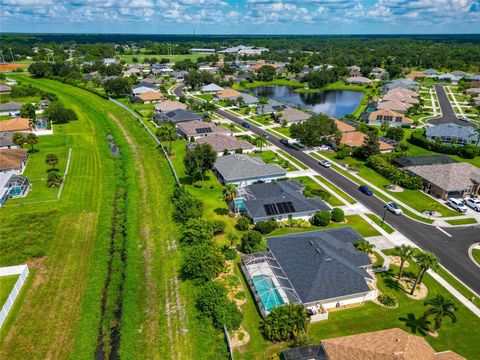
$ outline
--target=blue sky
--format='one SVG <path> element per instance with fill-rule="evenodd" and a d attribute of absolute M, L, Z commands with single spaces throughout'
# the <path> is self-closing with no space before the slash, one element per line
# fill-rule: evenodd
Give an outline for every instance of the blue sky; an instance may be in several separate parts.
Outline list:
<path fill-rule="evenodd" d="M 198 34 L 394 34 L 425 33 L 480 33 L 480 0 L 274 0 L 182 0 L 178 1 L 160 0 L 0 0 L 1 15 L 0 30 L 12 32 L 34 32 L 143 33 L 166 34 L 173 33 L 190 34 L 194 31 Z"/>

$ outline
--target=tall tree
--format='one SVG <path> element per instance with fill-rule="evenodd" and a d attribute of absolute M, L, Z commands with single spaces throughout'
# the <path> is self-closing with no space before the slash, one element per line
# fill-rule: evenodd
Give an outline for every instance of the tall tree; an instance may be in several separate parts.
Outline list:
<path fill-rule="evenodd" d="M 20 116 L 24 118 L 28 118 L 31 119 L 32 124 L 30 125 L 33 127 L 35 127 L 36 123 L 36 118 L 35 107 L 33 104 L 29 103 L 27 103 L 22 106 L 20 110 Z"/>
<path fill-rule="evenodd" d="M 255 145 L 259 148 L 260 153 L 262 152 L 262 148 L 266 145 L 267 145 L 267 141 L 265 137 L 266 136 L 260 135 L 256 137 L 255 137 L 254 141 Z"/>
<path fill-rule="evenodd" d="M 280 341 L 295 340 L 300 335 L 306 332 L 309 321 L 309 318 L 307 314 L 306 309 L 302 304 L 295 304 L 291 303 L 291 304 L 284 305 L 273 308 L 268 316 L 263 321 L 261 327 L 266 338 L 272 341 Z"/>
<path fill-rule="evenodd" d="M 48 153 L 45 158 L 45 162 L 49 165 L 53 167 L 52 168 L 53 170 L 58 163 L 59 161 L 59 159 L 57 155 L 53 153 Z"/>
<path fill-rule="evenodd" d="M 367 133 L 367 134 L 364 141 L 363 146 L 359 148 L 359 154 L 360 154 L 362 158 L 367 159 L 372 156 L 378 154 L 379 154 L 380 150 L 379 145 L 379 141 L 378 137 L 375 132 L 371 131 Z"/>
<path fill-rule="evenodd" d="M 410 295 L 413 295 L 416 288 L 418 284 L 421 284 L 424 274 L 431 268 L 435 268 L 438 264 L 438 260 L 437 256 L 430 252 L 426 251 L 415 255 L 416 261 L 420 268 L 420 269 L 410 292 Z"/>
<path fill-rule="evenodd" d="M 156 134 L 157 138 L 162 141 L 167 141 L 169 142 L 169 146 L 168 151 L 171 156 L 173 153 L 173 141 L 177 139 L 177 134 L 174 123 L 169 122 L 165 122 L 167 123 L 164 123 L 157 129 Z"/>
<path fill-rule="evenodd" d="M 396 252 L 400 259 L 400 267 L 398 277 L 398 279 L 401 279 L 403 272 L 404 265 L 406 261 L 411 261 L 413 257 L 413 249 L 410 245 L 403 244 L 400 246 L 395 247 Z"/>
<path fill-rule="evenodd" d="M 25 143 L 26 143 L 26 139 L 24 135 L 21 133 L 14 133 L 12 138 L 12 142 L 19 147 L 22 148 Z"/>
<path fill-rule="evenodd" d="M 38 138 L 35 134 L 31 133 L 29 133 L 26 138 L 26 143 L 31 146 L 31 150 L 32 152 L 36 149 L 34 149 L 34 145 L 38 143 Z"/>
<path fill-rule="evenodd" d="M 456 323 L 457 319 L 455 312 L 459 309 L 454 302 L 448 299 L 441 295 L 437 295 L 437 296 L 424 302 L 424 306 L 431 306 L 424 314 L 425 319 L 431 315 L 435 316 L 434 317 L 434 325 L 433 330 L 436 331 L 442 326 L 443 318 L 448 317 L 452 320 L 452 323 Z"/>
<path fill-rule="evenodd" d="M 237 189 L 235 185 L 233 184 L 226 184 L 222 190 L 223 199 L 229 204 L 234 200 L 237 194 Z"/>
<path fill-rule="evenodd" d="M 265 65 L 258 69 L 257 72 L 257 78 L 261 81 L 269 81 L 273 80 L 276 74 L 276 71 L 274 67 L 269 65 Z"/>
<path fill-rule="evenodd" d="M 217 154 L 210 144 L 199 144 L 192 149 L 188 150 L 183 162 L 186 170 L 187 174 L 193 177 L 197 174 L 199 174 L 203 182 L 205 172 L 212 169 L 217 157 Z"/>

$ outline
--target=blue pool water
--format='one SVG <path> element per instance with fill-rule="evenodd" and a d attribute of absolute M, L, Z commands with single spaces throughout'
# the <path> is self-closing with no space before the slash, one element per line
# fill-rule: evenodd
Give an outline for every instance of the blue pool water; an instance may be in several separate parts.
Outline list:
<path fill-rule="evenodd" d="M 9 194 L 10 196 L 15 197 L 13 196 L 18 196 L 22 195 L 22 189 L 18 187 L 14 187 L 10 189 Z"/>
<path fill-rule="evenodd" d="M 234 205 L 237 210 L 238 211 L 242 212 L 245 208 L 244 203 L 242 199 L 235 199 L 234 201 Z"/>
<path fill-rule="evenodd" d="M 257 275 L 252 278 L 255 287 L 260 297 L 265 310 L 269 312 L 273 308 L 284 304 L 284 302 L 271 278 L 265 275 Z"/>

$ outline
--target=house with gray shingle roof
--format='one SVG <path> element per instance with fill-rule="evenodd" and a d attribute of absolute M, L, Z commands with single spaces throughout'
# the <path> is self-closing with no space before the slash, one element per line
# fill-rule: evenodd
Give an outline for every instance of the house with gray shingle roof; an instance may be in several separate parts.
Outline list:
<path fill-rule="evenodd" d="M 223 88 L 215 84 L 211 83 L 211 84 L 206 85 L 201 88 L 201 92 L 205 94 L 214 94 L 222 90 L 223 90 Z"/>
<path fill-rule="evenodd" d="M 439 74 L 435 69 L 431 68 L 426 70 L 423 73 L 428 76 L 430 76 L 439 75 Z"/>
<path fill-rule="evenodd" d="M 381 87 L 381 90 L 385 93 L 392 89 L 401 88 L 413 90 L 417 90 L 418 89 L 418 85 L 415 81 L 408 79 L 397 79 L 392 81 L 391 81 Z"/>
<path fill-rule="evenodd" d="M 368 285 L 375 278 L 366 271 L 372 264 L 367 254 L 357 251 L 353 244 L 363 237 L 351 227 L 340 227 L 342 228 L 312 231 L 267 238 L 267 252 L 246 255 L 242 256 L 242 269 L 253 292 L 263 315 L 267 315 L 272 308 L 288 303 L 298 303 L 304 305 L 312 315 L 312 321 L 319 321 L 314 317 L 319 313 L 332 308 L 365 302 L 376 298 L 377 291 Z"/>
<path fill-rule="evenodd" d="M 303 195 L 303 185 L 296 181 L 276 181 L 274 182 L 249 185 L 238 190 L 238 196 L 234 203 L 242 205 L 240 211 L 241 213 L 250 217 L 254 223 L 261 221 L 267 221 L 273 218 L 277 220 L 298 219 L 308 220 L 315 215 L 316 212 L 323 210 L 330 210 L 330 207 L 318 198 L 308 198 Z"/>
<path fill-rule="evenodd" d="M 259 157 L 255 157 L 239 154 L 218 157 L 214 165 L 214 171 L 219 179 L 224 184 L 235 184 L 240 186 L 244 186 L 258 182 L 267 182 L 285 177 L 286 175 L 286 170 L 275 164 L 267 164 Z"/>
<path fill-rule="evenodd" d="M 447 123 L 429 127 L 427 127 L 425 134 L 426 138 L 431 141 L 440 141 L 444 144 L 464 145 L 473 144 L 473 145 L 477 144 L 479 139 L 479 135 L 477 131 L 474 127 L 470 126 L 463 126 L 452 123 Z"/>
<path fill-rule="evenodd" d="M 423 179 L 424 183 L 424 191 L 441 199 L 453 198 L 462 198 L 468 195 L 479 195 L 480 191 L 480 169 L 475 166 L 468 163 L 451 163 L 447 164 L 441 164 L 414 166 L 408 166 L 403 168 L 410 173 Z"/>
<path fill-rule="evenodd" d="M 23 103 L 19 102 L 6 102 L 8 103 L 1 104 L 0 107 L 0 116 L 9 115 L 19 115 L 20 110 L 23 105 Z"/>
<path fill-rule="evenodd" d="M 182 109 L 178 109 L 167 112 L 158 112 L 154 114 L 153 118 L 157 120 L 164 121 L 169 121 L 175 123 L 190 121 L 197 120 L 203 120 L 204 116 L 193 111 Z"/>

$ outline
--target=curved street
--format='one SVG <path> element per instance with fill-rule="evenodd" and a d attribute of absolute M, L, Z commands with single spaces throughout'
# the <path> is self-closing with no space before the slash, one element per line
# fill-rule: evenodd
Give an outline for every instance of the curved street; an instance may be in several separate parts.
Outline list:
<path fill-rule="evenodd" d="M 429 120 L 428 122 L 433 125 L 437 125 L 447 123 L 453 123 L 462 126 L 472 126 L 472 124 L 468 122 L 462 121 L 458 119 L 448 97 L 445 91 L 444 86 L 446 85 L 440 84 L 435 84 L 434 87 L 437 94 L 439 104 L 441 111 L 441 117 Z"/>
<path fill-rule="evenodd" d="M 468 254 L 468 250 L 471 245 L 480 241 L 480 225 L 441 229 L 434 226 L 419 222 L 406 216 L 396 216 L 387 212 L 386 221 L 422 249 L 433 252 L 440 258 L 441 264 L 476 292 L 480 294 L 480 270 L 472 262 Z M 317 160 L 302 151 L 283 145 L 278 138 L 269 133 L 269 141 L 303 163 L 334 184 L 340 189 L 364 205 L 381 218 L 383 215 L 385 202 L 375 196 L 367 196 L 358 190 L 358 185 L 341 174 L 330 168 L 325 168 L 319 165 Z M 216 113 L 240 125 L 245 121 L 223 110 L 216 109 Z M 250 131 L 258 135 L 262 135 L 266 132 L 250 123 Z M 179 86 L 174 90 L 175 96 L 182 96 L 184 86 Z M 443 93 L 447 96 L 442 88 Z"/>

